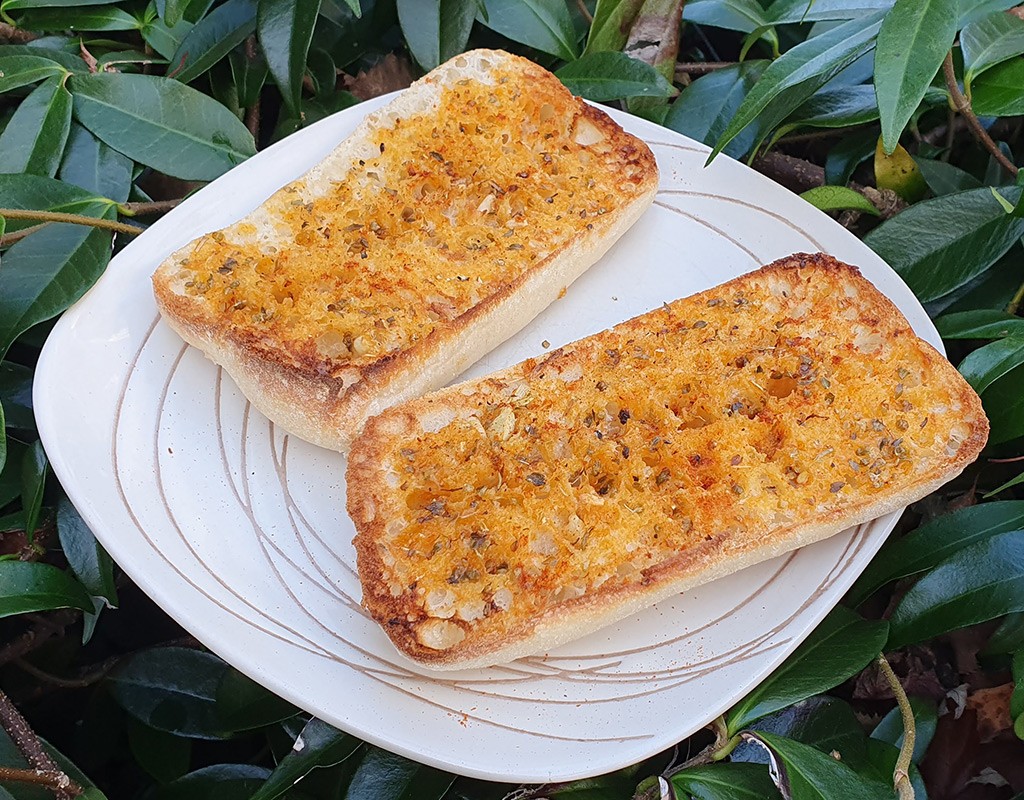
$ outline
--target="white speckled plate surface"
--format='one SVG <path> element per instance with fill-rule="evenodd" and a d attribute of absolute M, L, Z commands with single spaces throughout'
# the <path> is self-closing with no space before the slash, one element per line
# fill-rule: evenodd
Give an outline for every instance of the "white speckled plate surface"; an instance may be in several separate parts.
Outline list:
<path fill-rule="evenodd" d="M 487 670 L 430 674 L 404 660 L 360 607 L 360 589 L 354 570 L 353 527 L 344 510 L 345 458 L 286 435 L 248 405 L 228 376 L 158 321 L 149 276 L 167 255 L 196 236 L 235 221 L 328 153 L 366 113 L 388 101 L 382 97 L 326 119 L 251 158 L 168 214 L 117 255 L 98 284 L 60 320 L 47 343 L 35 377 L 35 406 L 39 428 L 54 469 L 80 512 L 121 567 L 172 616 L 221 657 L 295 704 L 370 742 L 456 773 L 504 781 L 553 781 L 603 773 L 652 755 L 696 730 L 737 701 L 793 649 L 851 585 L 895 523 L 895 514 L 682 595 L 550 654 Z M 908 288 L 872 251 L 824 214 L 759 174 L 722 155 L 706 170 L 707 147 L 627 114 L 612 113 L 619 123 L 651 144 L 662 173 L 657 202 L 606 256 L 526 329 L 476 365 L 466 377 L 478 376 L 542 352 L 542 340 L 558 346 L 796 251 L 823 250 L 855 265 L 899 306 L 921 336 L 941 348 L 939 337 Z"/>

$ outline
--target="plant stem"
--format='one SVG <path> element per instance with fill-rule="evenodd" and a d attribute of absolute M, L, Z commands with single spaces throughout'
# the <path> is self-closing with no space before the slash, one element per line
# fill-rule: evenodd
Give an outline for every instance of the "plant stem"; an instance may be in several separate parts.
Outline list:
<path fill-rule="evenodd" d="M 131 217 L 138 215 L 161 213 L 171 210 L 182 202 L 186 198 L 177 198 L 168 200 L 147 202 L 129 202 L 118 204 L 118 210 L 121 214 Z"/>
<path fill-rule="evenodd" d="M 893 692 L 901 714 L 904 730 L 904 738 L 895 767 L 893 774 L 894 786 L 898 793 L 900 800 L 914 800 L 915 794 L 909 778 L 909 771 L 916 738 L 916 729 L 913 712 L 908 697 L 894 672 L 883 654 L 879 654 L 877 662 L 881 671 Z"/>
<path fill-rule="evenodd" d="M 589 25 L 593 22 L 593 17 L 587 8 L 583 0 L 577 0 L 577 5 L 579 10 L 581 14 Z"/>
<path fill-rule="evenodd" d="M 116 221 L 60 212 L 0 208 L 0 216 L 11 219 L 17 219 L 38 220 L 48 222 L 69 223 L 89 226 L 132 235 L 136 235 L 142 232 L 140 228 Z"/>
<path fill-rule="evenodd" d="M 706 73 L 736 65 L 739 62 L 694 62 L 690 63 L 677 63 L 675 67 L 675 72 L 678 81 L 680 75 L 692 73 Z"/>
<path fill-rule="evenodd" d="M 256 102 L 246 110 L 245 117 L 245 125 L 253 137 L 254 141 L 258 142 L 258 138 L 260 118 L 260 103 L 258 97 Z"/>
<path fill-rule="evenodd" d="M 38 770 L 31 770 L 0 766 L 0 781 L 11 781 L 43 785 L 57 792 L 64 791 L 71 791 L 76 796 L 81 794 L 84 790 L 64 773 L 56 773 Z"/>
<path fill-rule="evenodd" d="M 0 723 L 24 758 L 35 771 L 52 775 L 56 784 L 55 793 L 58 800 L 69 800 L 81 794 L 83 790 L 66 775 L 45 751 L 38 737 L 18 710 L 6 695 L 0 690 Z"/>
<path fill-rule="evenodd" d="M 43 671 L 23 658 L 15 661 L 18 667 L 35 677 L 58 688 L 66 688 L 70 689 L 87 687 L 102 679 L 117 663 L 119 658 L 115 657 L 101 664 L 91 672 L 83 674 L 76 678 L 62 678 Z"/>
<path fill-rule="evenodd" d="M 0 237 L 0 247 L 8 246 L 31 234 L 36 232 L 47 226 L 50 223 L 43 223 L 13 232 Z"/>
<path fill-rule="evenodd" d="M 957 83 L 952 58 L 952 49 L 947 54 L 943 64 L 943 70 L 945 81 L 955 108 L 967 122 L 976 139 L 988 150 L 998 163 L 1014 176 L 1018 174 L 1019 169 L 1005 155 L 991 138 L 974 113 L 969 100 L 961 91 Z"/>
<path fill-rule="evenodd" d="M 1021 305 L 1024 300 L 1024 284 L 1022 284 L 1013 297 L 1007 307 L 1007 313 L 1012 315 L 1016 314 Z"/>

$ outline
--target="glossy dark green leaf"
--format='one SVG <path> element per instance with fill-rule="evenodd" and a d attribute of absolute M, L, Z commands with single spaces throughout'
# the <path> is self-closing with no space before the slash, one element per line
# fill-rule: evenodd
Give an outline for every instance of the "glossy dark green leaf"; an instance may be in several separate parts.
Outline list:
<path fill-rule="evenodd" d="M 107 678 L 106 684 L 119 705 L 135 718 L 153 728 L 189 738 L 218 739 L 224 736 L 217 714 L 216 692 L 227 666 L 222 660 L 205 652 L 175 647 L 161 647 L 141 651 L 125 659 Z"/>
<path fill-rule="evenodd" d="M 1011 531 L 995 535 L 961 549 L 926 575 L 907 592 L 893 612 L 887 649 L 893 649 L 934 637 L 943 633 L 1024 609 L 1024 531 Z"/>
<path fill-rule="evenodd" d="M 2 5 L 3 12 L 9 12 L 24 9 L 57 7 L 60 8 L 69 8 L 83 6 L 90 6 L 101 5 L 109 2 L 109 0 L 3 0 Z"/>
<path fill-rule="evenodd" d="M 12 439 L 5 439 L 5 444 L 7 455 L 6 461 L 0 468 L 0 507 L 6 505 L 19 497 L 21 492 L 20 479 L 20 465 L 26 448 L 24 444 Z M 20 527 L 22 519 L 20 510 L 17 515 L 16 527 Z"/>
<path fill-rule="evenodd" d="M 132 160 L 105 144 L 78 123 L 73 122 L 58 176 L 63 181 L 119 203 L 127 201 L 131 189 L 133 164 Z"/>
<path fill-rule="evenodd" d="M 3 268 L 0 272 L 0 357 L 17 336 L 35 324 L 59 314 L 85 293 L 102 273 L 110 257 L 111 232 L 78 225 L 52 224 L 14 244 L 3 256 Z"/>
<path fill-rule="evenodd" d="M 358 104 L 359 99 L 346 91 L 338 91 L 304 101 L 302 120 L 294 117 L 281 116 L 275 130 L 275 140 L 282 138 L 292 133 L 302 127 L 310 125 L 332 114 Z"/>
<path fill-rule="evenodd" d="M 29 85 L 48 78 L 64 74 L 67 70 L 56 62 L 43 56 L 23 55 L 0 56 L 0 93 L 4 93 L 16 88 Z"/>
<path fill-rule="evenodd" d="M 13 560 L 0 560 L 0 617 L 24 613 L 64 608 L 92 609 L 92 603 L 86 590 L 70 573 L 48 564 L 37 562 L 25 562 Z"/>
<path fill-rule="evenodd" d="M 403 34 L 409 50 L 419 65 L 425 70 L 430 70 L 452 57 L 465 50 L 477 9 L 477 0 L 397 0 L 397 11 Z"/>
<path fill-rule="evenodd" d="M 965 27 L 960 33 L 960 43 L 965 69 L 965 86 L 969 88 L 974 78 L 988 69 L 994 66 L 1024 53 L 1024 20 L 1013 14 L 997 11 Z"/>
<path fill-rule="evenodd" d="M 806 698 L 832 688 L 859 671 L 880 651 L 886 639 L 888 625 L 883 621 L 868 621 L 843 606 L 837 606 L 792 654 L 752 692 L 727 713 L 726 722 L 730 735 L 750 726 L 756 720 Z"/>
<path fill-rule="evenodd" d="M 1020 650 L 1024 650 L 1024 613 L 1016 612 L 1006 616 L 992 634 L 982 652 L 983 655 L 1004 654 L 1010 654 Z"/>
<path fill-rule="evenodd" d="M 951 46 L 957 31 L 957 0 L 897 0 L 881 25 L 876 48 L 874 84 L 878 102 L 885 153 L 892 153 L 904 129 L 919 105 Z"/>
<path fill-rule="evenodd" d="M 222 728 L 228 731 L 241 731 L 264 727 L 296 715 L 300 712 L 296 707 L 276 695 L 234 668 L 229 668 L 223 675 L 216 694 L 217 712 Z"/>
<path fill-rule="evenodd" d="M 0 400 L 0 472 L 2 472 L 6 464 L 7 458 L 7 447 L 6 420 L 2 400 Z"/>
<path fill-rule="evenodd" d="M 766 16 L 775 24 L 787 24 L 807 22 L 842 21 L 855 19 L 866 16 L 875 12 L 887 10 L 892 7 L 894 0 L 777 0 L 768 6 Z"/>
<path fill-rule="evenodd" d="M 912 757 L 912 763 L 920 763 L 935 733 L 938 720 L 938 710 L 934 701 L 925 698 L 909 697 L 914 719 L 915 741 Z M 899 707 L 892 709 L 878 724 L 871 734 L 871 738 L 889 743 L 897 748 L 901 748 L 905 737 L 905 729 Z"/>
<path fill-rule="evenodd" d="M 103 598 L 108 606 L 116 607 L 118 601 L 114 575 L 113 561 L 88 527 L 66 495 L 57 502 L 57 526 L 60 542 L 70 567 L 79 580 L 92 596 Z"/>
<path fill-rule="evenodd" d="M 41 511 L 47 476 L 49 471 L 49 463 L 41 442 L 37 440 L 28 447 L 21 461 L 21 491 L 25 531 L 28 539 L 32 541 L 37 527 Z"/>
<path fill-rule="evenodd" d="M 238 119 L 213 99 L 177 81 L 148 75 L 114 74 L 96 74 L 85 76 L 73 76 L 69 82 L 74 98 L 74 112 L 77 120 L 107 144 L 138 162 L 145 164 L 172 176 L 190 180 L 211 180 L 256 152 L 252 136 Z"/>
<path fill-rule="evenodd" d="M 1024 650 L 1014 653 L 1012 660 L 1012 673 L 1015 684 L 1011 697 L 1010 704 L 1010 711 L 1011 717 L 1017 722 L 1019 717 L 1024 716 Z M 1019 726 L 1015 724 L 1014 729 L 1020 738 Z"/>
<path fill-rule="evenodd" d="M 958 368 L 961 373 L 976 391 L 981 394 L 993 383 L 1001 377 L 1024 363 L 1024 331 L 1013 333 L 1005 338 L 990 343 L 973 351 L 965 357 Z"/>
<path fill-rule="evenodd" d="M 867 740 L 867 762 L 858 771 L 861 776 L 873 781 L 878 788 L 878 797 L 887 800 L 895 796 L 893 775 L 900 754 L 898 748 L 887 742 L 873 738 Z M 912 760 L 909 771 L 910 783 L 916 798 L 927 800 L 927 789 L 915 763 Z"/>
<path fill-rule="evenodd" d="M 338 71 L 333 59 L 327 51 L 320 48 L 311 48 L 307 56 L 307 71 L 313 83 L 314 92 L 318 97 L 336 91 L 337 85 Z"/>
<path fill-rule="evenodd" d="M 770 800 L 779 796 L 770 778 L 767 767 L 761 764 L 749 763 L 721 763 L 694 767 L 678 772 L 671 777 L 671 782 L 678 796 L 698 800 Z"/>
<path fill-rule="evenodd" d="M 747 95 L 736 114 L 715 146 L 714 154 L 720 152 L 728 142 L 757 119 L 763 130 L 780 122 L 843 69 L 873 48 L 882 19 L 882 12 L 877 12 L 868 17 L 847 22 L 799 44 L 771 63 L 765 70 L 760 79 Z M 781 101 L 785 92 L 785 102 Z"/>
<path fill-rule="evenodd" d="M 620 771 L 592 778 L 579 779 L 565 784 L 556 785 L 547 794 L 547 800 L 618 800 L 622 797 L 630 797 L 637 781 Z"/>
<path fill-rule="evenodd" d="M 862 163 L 873 156 L 875 151 L 877 134 L 872 130 L 867 130 L 846 135 L 831 148 L 826 158 L 825 170 L 826 182 L 831 185 L 845 185 L 850 179 L 855 169 Z"/>
<path fill-rule="evenodd" d="M 979 543 L 997 534 L 1024 528 L 1024 501 L 1008 501 L 981 504 L 956 510 L 928 522 L 900 538 L 890 540 L 872 561 L 847 596 L 847 602 L 858 605 L 887 583 L 931 569 L 967 546 Z"/>
<path fill-rule="evenodd" d="M 20 104 L 0 137 L 0 173 L 28 173 L 52 177 L 57 171 L 70 128 L 72 103 L 71 96 L 64 87 L 64 77 L 59 75 L 47 79 L 32 91 Z"/>
<path fill-rule="evenodd" d="M 39 46 L 38 41 L 32 45 L 0 45 L 0 58 L 5 58 L 17 56 L 43 57 L 60 65 L 69 71 L 80 72 L 88 70 L 85 63 L 80 56 L 54 47 L 47 47 Z"/>
<path fill-rule="evenodd" d="M 855 768 L 864 761 L 866 755 L 865 734 L 852 709 L 846 702 L 826 695 L 814 696 L 758 720 L 756 727 L 760 730 L 786 737 L 812 746 L 826 753 L 838 752 L 845 763 Z M 769 760 L 763 748 L 754 744 L 742 743 L 731 752 L 730 759 L 734 761 L 768 764 Z"/>
<path fill-rule="evenodd" d="M 848 187 L 836 186 L 823 186 L 810 189 L 799 196 L 817 208 L 824 211 L 833 211 L 851 209 L 878 216 L 880 212 L 864 195 Z"/>
<path fill-rule="evenodd" d="M 483 13 L 479 18 L 483 25 L 512 40 L 566 60 L 573 60 L 579 55 L 576 33 L 565 0 L 481 0 Z"/>
<path fill-rule="evenodd" d="M 270 72 L 274 77 L 285 102 L 293 114 L 300 109 L 302 80 L 305 70 L 307 55 L 321 0 L 259 0 L 257 16 L 258 35 Z"/>
<path fill-rule="evenodd" d="M 798 127 L 839 128 L 865 124 L 878 119 L 878 110 L 874 92 L 871 86 L 857 85 L 859 86 L 839 86 L 832 88 L 826 88 L 818 92 L 796 110 L 786 121 L 787 126 Z"/>
<path fill-rule="evenodd" d="M 930 190 L 937 196 L 945 195 L 982 187 L 982 182 L 966 171 L 949 163 L 927 158 L 915 157 L 915 162 Z"/>
<path fill-rule="evenodd" d="M 155 789 L 149 796 L 150 800 L 249 800 L 271 772 L 265 767 L 248 764 L 225 764 L 221 763 L 202 768 Z"/>
<path fill-rule="evenodd" d="M 1010 488 L 1024 483 L 1024 472 L 1021 473 L 1002 484 L 996 488 L 986 493 L 982 497 L 985 499 L 995 496 Z"/>
<path fill-rule="evenodd" d="M 173 26 L 184 19 L 184 15 L 186 10 L 189 5 L 189 0 L 164 0 L 160 9 L 160 16 L 168 26 Z"/>
<path fill-rule="evenodd" d="M 790 739 L 765 732 L 754 731 L 743 735 L 746 740 L 759 742 L 771 752 L 784 796 L 796 800 L 879 800 L 878 785 L 862 777 L 848 766 L 815 748 Z"/>
<path fill-rule="evenodd" d="M 143 26 L 141 33 L 146 43 L 155 51 L 164 58 L 171 59 L 178 50 L 182 42 L 193 27 L 193 23 L 183 20 L 179 21 L 173 26 L 168 25 L 162 20 L 156 19 Z M 175 63 L 169 65 L 169 72 L 181 65 Z"/>
<path fill-rule="evenodd" d="M 73 185 L 46 177 L 26 174 L 0 174 L 0 196 L 5 207 L 27 210 L 58 211 L 98 217 L 111 214 L 114 202 Z M 30 227 L 38 223 L 34 220 L 7 220 L 6 225 L 8 232 Z M 0 272 L 0 287 L 5 282 Z"/>
<path fill-rule="evenodd" d="M 643 0 L 597 0 L 585 48 L 584 54 L 605 51 L 621 51 L 627 43 L 630 28 L 643 4 Z"/>
<path fill-rule="evenodd" d="M 33 372 L 30 368 L 4 360 L 0 365 L 0 401 L 4 406 L 6 417 L 6 425 L 12 428 L 29 431 L 36 429 L 32 403 L 32 392 Z"/>
<path fill-rule="evenodd" d="M 288 791 L 313 769 L 330 767 L 345 761 L 362 747 L 362 741 L 337 729 L 314 717 L 305 726 L 299 734 L 291 751 L 283 757 L 266 781 L 250 800 L 274 800 Z"/>
<path fill-rule="evenodd" d="M 972 107 L 977 114 L 983 116 L 1012 116 L 1024 114 L 1024 58 L 1015 58 L 995 66 L 976 78 L 972 85 Z"/>
<path fill-rule="evenodd" d="M 740 106 L 752 86 L 756 83 L 768 62 L 764 61 L 749 61 L 717 70 L 699 78 L 686 87 L 672 104 L 663 124 L 669 128 L 711 146 L 719 139 Z M 750 126 L 733 138 L 724 149 L 725 154 L 739 159 L 747 154 L 757 138 L 758 132 L 755 126 Z"/>
<path fill-rule="evenodd" d="M 437 769 L 429 767 L 383 749 L 371 746 L 356 770 L 345 796 L 345 800 L 377 800 L 384 796 L 391 800 L 440 800 L 454 781 L 455 776 Z"/>
<path fill-rule="evenodd" d="M 1006 11 L 1020 4 L 1015 0 L 959 0 L 959 18 L 958 27 L 964 28 L 989 16 L 998 11 Z"/>
<path fill-rule="evenodd" d="M 689 0 L 684 6 L 683 19 L 689 22 L 743 32 L 750 33 L 760 28 L 768 28 L 771 24 L 765 11 L 757 0 Z"/>
<path fill-rule="evenodd" d="M 132 755 L 137 763 L 141 767 L 160 784 L 166 784 L 185 775 L 188 771 L 191 758 L 192 740 L 149 727 L 133 717 L 128 717 L 126 726 L 129 747 Z"/>
<path fill-rule="evenodd" d="M 246 53 L 244 48 L 237 48 L 229 54 L 229 60 L 235 84 L 237 88 L 239 104 L 244 108 L 250 108 L 258 101 L 268 73 L 268 66 L 261 50 L 257 48 L 251 57 Z"/>
<path fill-rule="evenodd" d="M 558 69 L 554 74 L 575 94 L 599 102 L 630 97 L 666 97 L 673 93 L 673 86 L 651 65 L 617 52 L 596 52 L 579 58 Z"/>
<path fill-rule="evenodd" d="M 923 302 L 936 299 L 963 285 L 990 267 L 1024 235 L 1024 220 L 1009 216 L 987 188 L 944 196 L 916 204 L 885 222 L 866 236 L 864 241 L 894 268 Z M 1000 190 L 1011 203 L 1020 197 L 1019 187 Z"/>
<path fill-rule="evenodd" d="M 104 5 L 88 6 L 80 8 L 42 8 L 24 12 L 18 17 L 19 26 L 32 31 L 69 31 L 74 33 L 137 30 L 140 26 L 138 19 L 115 5 Z"/>
<path fill-rule="evenodd" d="M 997 444 L 1009 441 L 1024 435 L 1024 366 L 1012 371 L 990 387 L 983 399 L 984 407 L 990 423 L 989 444 Z"/>
<path fill-rule="evenodd" d="M 229 0 L 216 8 L 188 31 L 171 57 L 168 75 L 184 83 L 189 83 L 207 71 L 256 30 L 256 0 Z"/>

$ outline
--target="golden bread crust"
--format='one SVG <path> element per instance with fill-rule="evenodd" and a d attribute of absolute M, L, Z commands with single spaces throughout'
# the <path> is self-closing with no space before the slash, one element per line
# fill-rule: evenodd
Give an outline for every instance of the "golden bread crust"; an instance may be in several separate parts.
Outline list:
<path fill-rule="evenodd" d="M 979 398 L 947 360 L 913 333 L 900 311 L 853 268 L 822 254 L 798 254 L 699 294 L 673 303 L 535 360 L 398 406 L 370 419 L 348 459 L 348 497 L 365 605 L 402 653 L 438 670 L 484 666 L 547 650 L 684 590 L 906 506 L 953 478 L 978 456 L 989 428 Z"/>
<path fill-rule="evenodd" d="M 370 115 L 322 164 L 279 191 L 242 221 L 196 240 L 167 259 L 153 276 L 154 291 L 162 316 L 186 340 L 225 368 L 256 407 L 290 432 L 322 446 L 344 451 L 366 418 L 392 404 L 445 384 L 525 325 L 607 250 L 652 202 L 659 176 L 652 152 L 601 111 L 572 96 L 555 77 L 530 61 L 501 52 L 481 50 L 461 55 L 432 72 L 383 109 Z"/>

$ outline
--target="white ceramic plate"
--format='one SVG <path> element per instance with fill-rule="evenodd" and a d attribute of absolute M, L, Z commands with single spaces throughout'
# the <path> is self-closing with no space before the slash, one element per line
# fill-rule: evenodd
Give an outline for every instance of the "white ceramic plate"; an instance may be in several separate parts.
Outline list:
<path fill-rule="evenodd" d="M 732 705 L 790 653 L 851 585 L 894 525 L 894 514 L 680 596 L 554 652 L 499 668 L 432 675 L 404 660 L 360 607 L 350 520 L 345 515 L 345 458 L 284 434 L 248 404 L 227 376 L 158 321 L 148 277 L 168 254 L 202 233 L 226 226 L 317 162 L 386 96 L 326 119 L 251 158 L 168 214 L 119 253 L 95 287 L 61 319 L 47 342 L 35 376 L 35 406 L 39 429 L 54 469 L 87 523 L 127 574 L 200 641 L 249 676 L 322 719 L 373 743 L 455 773 L 503 781 L 552 781 L 594 775 L 640 761 L 690 734 Z M 655 205 L 598 264 L 525 330 L 469 370 L 476 377 L 542 352 L 542 340 L 556 347 L 796 251 L 824 250 L 857 266 L 903 310 L 919 334 L 940 348 L 941 341 L 916 299 L 893 271 L 849 232 L 777 184 L 722 155 L 706 170 L 707 147 L 629 115 L 612 113 L 622 126 L 650 142 L 663 176 Z"/>

